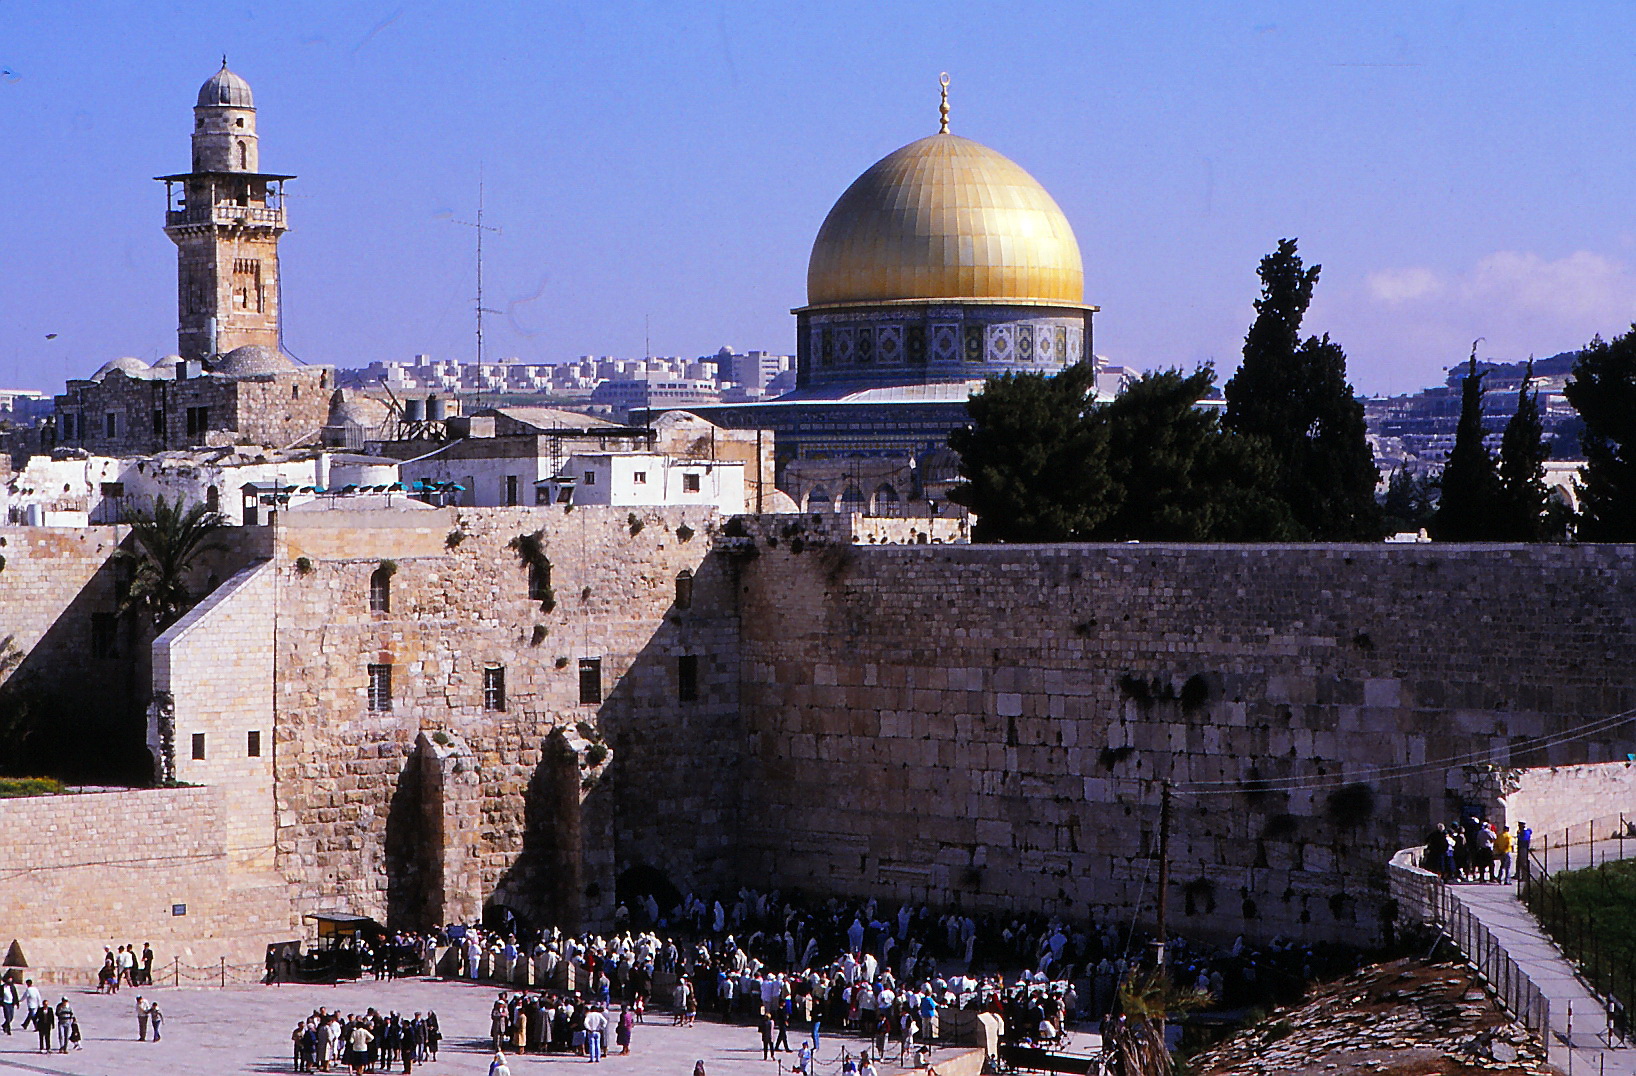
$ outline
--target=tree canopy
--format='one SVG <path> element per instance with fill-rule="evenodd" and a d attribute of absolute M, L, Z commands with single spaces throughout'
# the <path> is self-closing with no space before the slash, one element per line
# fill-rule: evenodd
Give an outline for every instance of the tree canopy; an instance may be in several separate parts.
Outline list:
<path fill-rule="evenodd" d="M 1544 480 L 1544 464 L 1550 451 L 1545 442 L 1536 389 L 1532 389 L 1533 363 L 1530 358 L 1518 396 L 1516 408 L 1503 433 L 1498 468 L 1499 491 L 1494 536 L 1498 541 L 1537 542 L 1561 536 L 1563 528 Z"/>
<path fill-rule="evenodd" d="M 1580 442 L 1586 464 L 1578 488 L 1580 508 L 1575 534 L 1583 541 L 1636 542 L 1636 324 L 1631 330 L 1607 342 L 1596 336 L 1580 353 L 1564 392 L 1585 423 Z"/>
<path fill-rule="evenodd" d="M 1197 407 L 1213 386 L 1214 373 L 1206 366 L 1187 376 L 1175 371 L 1145 374 L 1109 404 L 1088 404 L 1089 373 L 1076 366 L 1057 375 L 1019 374 L 992 379 L 967 406 L 974 425 L 951 435 L 951 445 L 960 453 L 963 482 L 950 496 L 977 514 L 973 537 L 979 541 L 1115 541 L 1126 540 L 1241 541 L 1287 539 L 1298 532 L 1281 500 L 1269 492 L 1275 469 L 1262 441 L 1226 433 L 1215 413 Z"/>
<path fill-rule="evenodd" d="M 189 585 L 188 576 L 198 556 L 205 551 L 209 535 L 223 525 L 220 516 L 200 502 L 185 507 L 180 495 L 172 502 L 159 494 L 151 512 L 134 511 L 127 518 L 137 550 L 126 554 L 137 562 L 135 571 L 122 611 L 140 611 L 148 617 L 161 632 L 183 616 L 196 600 Z"/>
<path fill-rule="evenodd" d="M 1225 427 L 1237 434 L 1265 439 L 1277 469 L 1276 489 L 1304 536 L 1316 540 L 1373 540 L 1381 536 L 1381 518 L 1374 494 L 1378 476 L 1367 439 L 1363 410 L 1346 378 L 1346 353 L 1326 335 L 1301 338 L 1301 328 L 1322 266 L 1304 267 L 1295 239 L 1285 239 L 1259 265 L 1262 295 L 1255 303 L 1256 315 L 1246 335 L 1241 365 L 1226 385 Z"/>

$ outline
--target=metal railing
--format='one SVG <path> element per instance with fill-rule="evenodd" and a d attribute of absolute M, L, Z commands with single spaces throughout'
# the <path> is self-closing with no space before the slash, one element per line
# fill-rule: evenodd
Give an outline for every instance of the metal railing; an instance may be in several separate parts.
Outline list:
<path fill-rule="evenodd" d="M 1633 1033 L 1632 1006 L 1636 1003 L 1636 949 L 1608 935 L 1607 924 L 1598 922 L 1593 914 L 1573 911 L 1558 877 L 1565 872 L 1587 870 L 1625 857 L 1627 840 L 1631 851 L 1636 854 L 1636 834 L 1631 831 L 1631 820 L 1622 814 L 1578 825 L 1538 838 L 1529 851 L 1521 874 L 1520 899 L 1604 1006 L 1604 1017 L 1610 1040 L 1614 1032 L 1628 1041 Z M 1599 863 L 1596 855 L 1600 841 L 1604 854 Z M 1598 879 L 1604 887 L 1608 884 L 1605 876 Z"/>
<path fill-rule="evenodd" d="M 220 204 L 168 211 L 166 215 L 166 225 L 206 223 L 233 224 L 243 222 L 262 224 L 283 225 L 285 211 L 281 208 Z"/>
<path fill-rule="evenodd" d="M 1549 1039 L 1550 1001 L 1490 930 L 1460 902 L 1457 892 L 1436 874 L 1423 868 L 1424 847 L 1402 850 L 1390 861 L 1391 890 L 1401 906 L 1413 910 L 1427 923 L 1451 941 L 1513 1017 L 1544 1040 Z"/>

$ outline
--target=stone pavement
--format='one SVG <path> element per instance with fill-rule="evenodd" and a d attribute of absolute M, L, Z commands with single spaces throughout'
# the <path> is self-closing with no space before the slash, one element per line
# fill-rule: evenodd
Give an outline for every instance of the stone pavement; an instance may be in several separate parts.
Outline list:
<path fill-rule="evenodd" d="M 353 1013 L 370 1007 L 405 1012 L 436 1010 L 445 1035 L 439 1062 L 414 1070 L 432 1076 L 485 1076 L 492 1056 L 487 1047 L 488 1014 L 497 987 L 432 980 L 401 980 L 394 982 L 363 981 L 336 986 L 304 985 L 230 987 L 226 989 L 160 987 L 144 994 L 158 1000 L 165 1017 L 164 1040 L 157 1044 L 136 1042 L 135 992 L 128 989 L 114 997 L 76 988 L 66 992 L 83 1028 L 83 1049 L 66 1055 L 34 1053 L 38 1041 L 32 1029 L 0 1040 L 0 1075 L 66 1076 L 220 1076 L 225 1073 L 275 1073 L 292 1071 L 290 1033 L 297 1021 L 319 1006 Z M 794 1054 L 780 1055 L 780 1062 L 762 1061 L 759 1037 L 754 1025 L 724 1025 L 702 1019 L 691 1029 L 674 1028 L 668 1014 L 654 1013 L 634 1032 L 631 1057 L 610 1056 L 604 1063 L 607 1076 L 691 1076 L 695 1061 L 704 1059 L 709 1076 L 777 1076 L 792 1064 Z M 566 1076 L 588 1060 L 554 1055 L 507 1058 L 514 1076 L 530 1073 Z M 824 1033 L 817 1076 L 837 1076 L 842 1048 L 859 1051 L 861 1039 Z M 964 1051 L 951 1049 L 934 1054 L 934 1065 Z M 900 1071 L 895 1065 L 881 1066 L 882 1076 Z M 56 989 L 47 996 L 54 1003 L 64 992 Z M 792 1028 L 791 1042 L 800 1044 Z"/>

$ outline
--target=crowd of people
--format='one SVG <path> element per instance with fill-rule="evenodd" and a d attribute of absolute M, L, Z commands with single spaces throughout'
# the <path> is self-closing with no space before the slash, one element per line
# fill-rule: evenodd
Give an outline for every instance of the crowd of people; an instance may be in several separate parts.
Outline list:
<path fill-rule="evenodd" d="M 371 1007 L 361 1014 L 344 1014 L 321 1007 L 295 1025 L 291 1038 L 295 1072 L 331 1072 L 340 1066 L 356 1074 L 389 1071 L 400 1062 L 404 1073 L 410 1073 L 415 1063 L 436 1062 L 442 1035 L 436 1011 L 414 1012 L 411 1017 L 394 1011 L 383 1013 Z"/>
<path fill-rule="evenodd" d="M 14 1033 L 13 1025 L 19 1010 L 23 1014 L 17 1030 L 34 1030 L 38 1037 L 38 1052 L 45 1053 L 57 1052 L 64 1053 L 81 1048 L 83 1033 L 78 1019 L 66 995 L 62 996 L 56 1005 L 52 1005 L 30 977 L 21 986 L 9 975 L 0 981 L 0 1029 L 8 1037 Z"/>
<path fill-rule="evenodd" d="M 145 943 L 139 959 L 134 944 L 118 946 L 117 952 L 105 946 L 105 958 L 98 975 L 98 993 L 118 993 L 122 986 L 140 987 L 153 985 L 152 970 L 155 957 L 150 943 Z"/>
<path fill-rule="evenodd" d="M 1462 821 L 1437 824 L 1427 837 L 1423 866 L 1441 877 L 1445 882 L 1494 883 L 1509 884 L 1513 879 L 1513 865 L 1518 868 L 1517 875 L 1525 874 L 1532 833 L 1526 822 L 1520 822 L 1515 835 L 1507 824 L 1496 827 L 1489 820 L 1468 814 Z"/>
<path fill-rule="evenodd" d="M 582 991 L 502 992 L 490 1008 L 490 1036 L 495 1052 L 573 1054 L 597 1063 L 610 1052 L 610 1044 L 624 1055 L 629 1055 L 635 1026 L 643 1022 L 647 998 L 641 994 L 620 1004 L 618 1014 L 614 1014 L 605 989 L 600 1000 L 586 997 Z"/>

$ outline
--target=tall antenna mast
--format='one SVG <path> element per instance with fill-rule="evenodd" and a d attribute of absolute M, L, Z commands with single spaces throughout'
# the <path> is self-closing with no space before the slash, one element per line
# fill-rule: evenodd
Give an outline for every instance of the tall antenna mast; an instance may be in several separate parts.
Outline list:
<path fill-rule="evenodd" d="M 484 356 L 484 315 L 490 313 L 497 314 L 501 311 L 485 308 L 483 300 L 483 237 L 485 232 L 500 234 L 501 228 L 484 225 L 484 185 L 483 170 L 480 162 L 479 183 L 479 197 L 475 222 L 457 221 L 453 223 L 473 228 L 476 235 L 476 283 L 475 316 L 476 362 L 481 366 Z"/>

